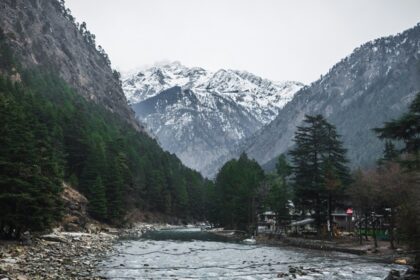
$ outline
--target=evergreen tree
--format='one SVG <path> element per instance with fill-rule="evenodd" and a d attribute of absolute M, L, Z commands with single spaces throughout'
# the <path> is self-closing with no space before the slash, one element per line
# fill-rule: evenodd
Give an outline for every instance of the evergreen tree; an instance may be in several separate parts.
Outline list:
<path fill-rule="evenodd" d="M 402 141 L 404 144 L 404 148 L 400 151 L 406 154 L 406 158 L 401 161 L 408 169 L 418 170 L 420 167 L 420 96 L 419 92 L 411 104 L 407 113 L 395 120 L 385 123 L 383 127 L 374 129 L 380 139 L 386 139 L 396 141 Z"/>
<path fill-rule="evenodd" d="M 350 183 L 350 177 L 345 156 L 346 150 L 344 149 L 334 126 L 330 124 L 321 115 L 315 116 L 305 116 L 304 125 L 297 128 L 294 139 L 295 143 L 295 148 L 289 153 L 292 157 L 295 200 L 295 204 L 301 211 L 303 215 L 310 214 L 314 217 L 316 225 L 319 231 L 323 223 L 328 221 L 330 226 L 328 231 L 332 232 L 331 223 L 331 213 L 334 201 L 333 197 L 339 195 L 343 187 Z"/>
<path fill-rule="evenodd" d="M 298 127 L 294 137 L 295 147 L 290 153 L 292 158 L 294 178 L 295 206 L 302 211 L 302 214 L 310 214 L 313 210 L 315 213 L 314 217 L 318 230 L 322 222 L 322 195 L 324 192 L 323 186 L 322 169 L 323 161 L 322 154 L 323 150 L 322 146 L 325 139 L 324 120 L 322 115 L 316 116 L 306 116 L 303 126 Z"/>
<path fill-rule="evenodd" d="M 215 189 L 215 206 L 217 210 L 215 217 L 214 223 L 227 228 L 246 230 L 253 232 L 256 225 L 256 213 L 257 207 L 256 202 L 257 190 L 265 178 L 263 171 L 256 161 L 250 159 L 243 153 L 238 160 L 232 160 L 226 163 L 221 169 L 216 178 Z"/>

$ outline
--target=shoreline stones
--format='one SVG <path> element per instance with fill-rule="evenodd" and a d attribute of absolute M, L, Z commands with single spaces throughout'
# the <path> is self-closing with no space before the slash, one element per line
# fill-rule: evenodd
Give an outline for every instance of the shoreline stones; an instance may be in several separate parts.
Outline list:
<path fill-rule="evenodd" d="M 55 279 L 59 280 L 80 279 L 104 279 L 97 275 L 96 266 L 106 254 L 112 250 L 113 243 L 117 236 L 104 233 L 93 234 L 72 232 L 62 232 L 42 236 L 34 240 L 32 245 L 8 244 L 0 246 L 0 280 L 6 279 L 11 280 L 17 279 L 22 280 Z"/>
<path fill-rule="evenodd" d="M 166 225 L 156 225 L 152 224 L 138 223 L 131 228 L 119 229 L 108 227 L 102 227 L 103 232 L 93 231 L 95 233 L 75 232 L 65 232 L 55 229 L 50 234 L 42 235 L 36 238 L 32 238 L 30 243 L 26 242 L 22 243 L 0 241 L 0 280 L 77 280 L 81 279 L 86 280 L 95 280 L 104 279 L 98 270 L 100 262 L 110 254 L 113 250 L 113 246 L 118 239 L 133 238 L 139 238 L 145 232 L 169 227 Z"/>

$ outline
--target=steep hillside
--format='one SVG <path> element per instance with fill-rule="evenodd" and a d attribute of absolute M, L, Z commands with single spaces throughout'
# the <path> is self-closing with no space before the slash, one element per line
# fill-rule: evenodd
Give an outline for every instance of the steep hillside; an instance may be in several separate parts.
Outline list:
<path fill-rule="evenodd" d="M 95 45 L 95 36 L 86 29 L 86 24 L 76 24 L 70 13 L 59 0 L 5 0 L 0 2 L 0 27 L 8 39 L 8 44 L 14 51 L 22 67 L 27 68 L 40 65 L 52 69 L 81 95 L 104 106 L 109 110 L 118 114 L 138 128 L 139 124 L 135 121 L 134 115 L 129 107 L 120 85 L 118 74 L 111 69 L 109 60 L 102 48 Z"/>
<path fill-rule="evenodd" d="M 117 76 L 113 76 L 109 61 L 103 51 L 96 51 L 93 42 L 94 36 L 83 27 L 79 30 L 60 0 L 26 1 L 17 1 L 5 1 L 1 2 L 0 57 L 0 158 L 0 237 L 17 238 L 25 231 L 45 230 L 60 218 L 62 207 L 60 198 L 63 182 L 68 182 L 87 197 L 89 214 L 98 220 L 120 225 L 124 224 L 127 213 L 132 210 L 163 213 L 183 219 L 204 219 L 206 190 L 209 183 L 198 173 L 184 166 L 176 156 L 165 151 L 141 129 L 126 101 Z"/>
<path fill-rule="evenodd" d="M 352 166 L 364 166 L 372 164 L 381 154 L 383 146 L 370 129 L 383 125 L 382 123 L 398 116 L 406 110 L 408 105 L 420 88 L 420 24 L 398 35 L 379 39 L 365 44 L 358 48 L 349 56 L 338 63 L 323 77 L 309 86 L 302 89 L 295 95 L 294 99 L 283 108 L 275 120 L 245 142 L 240 150 L 244 150 L 252 157 L 258 160 L 261 164 L 265 164 L 273 160 L 278 155 L 287 151 L 293 144 L 292 140 L 297 126 L 301 123 L 305 115 L 323 114 L 329 121 L 336 125 L 339 132 L 343 137 L 345 145 L 349 150 L 349 156 Z"/>
<path fill-rule="evenodd" d="M 248 137 L 263 126 L 275 118 L 279 109 L 283 107 L 293 96 L 296 91 L 302 87 L 301 83 L 292 82 L 276 83 L 259 77 L 247 72 L 231 70 L 220 70 L 214 73 L 205 70 L 201 68 L 188 68 L 176 62 L 169 64 L 150 68 L 131 76 L 123 81 L 123 86 L 126 94 L 137 116 L 157 138 L 164 149 L 176 154 L 186 165 L 199 171 L 207 176 L 215 173 L 220 166 L 216 164 L 208 165 L 219 158 L 231 152 L 236 146 L 239 141 Z"/>

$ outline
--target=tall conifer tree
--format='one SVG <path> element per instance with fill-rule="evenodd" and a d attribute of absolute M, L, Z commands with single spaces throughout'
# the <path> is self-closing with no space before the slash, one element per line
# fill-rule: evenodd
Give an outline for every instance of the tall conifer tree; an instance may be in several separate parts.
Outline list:
<path fill-rule="evenodd" d="M 350 183 L 350 177 L 345 155 L 346 151 L 343 146 L 335 127 L 326 121 L 322 115 L 306 116 L 303 125 L 298 127 L 294 137 L 295 146 L 291 153 L 293 166 L 295 197 L 295 204 L 302 212 L 302 214 L 310 214 L 314 217 L 316 225 L 319 231 L 322 223 L 329 221 L 329 231 L 332 232 L 331 223 L 331 212 L 333 208 L 334 196 L 338 195 L 343 187 Z"/>

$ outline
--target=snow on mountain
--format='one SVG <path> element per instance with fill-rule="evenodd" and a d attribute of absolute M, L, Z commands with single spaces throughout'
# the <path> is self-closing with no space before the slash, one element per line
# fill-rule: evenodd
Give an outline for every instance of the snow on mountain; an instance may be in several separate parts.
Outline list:
<path fill-rule="evenodd" d="M 229 70 L 221 70 L 213 72 L 197 67 L 189 68 L 178 62 L 174 62 L 165 65 L 155 66 L 126 77 L 123 82 L 123 88 L 130 104 L 135 104 L 152 97 L 165 90 L 175 86 L 179 86 L 185 89 L 189 89 L 198 94 L 208 93 L 213 94 L 220 94 L 240 105 L 257 119 L 264 124 L 268 123 L 276 117 L 278 110 L 290 101 L 298 90 L 304 86 L 301 83 L 288 81 L 284 82 L 274 82 L 257 76 L 251 73 L 245 71 Z"/>
<path fill-rule="evenodd" d="M 238 142 L 250 136 L 263 126 L 275 118 L 279 109 L 283 107 L 303 85 L 297 82 L 273 82 L 244 71 L 228 70 L 221 70 L 213 72 L 198 67 L 190 68 L 184 66 L 178 62 L 152 67 L 134 74 L 124 79 L 123 87 L 127 97 L 138 118 L 147 125 L 148 130 L 155 135 L 163 148 L 177 155 L 186 165 L 199 171 L 208 176 L 213 175 L 220 166 L 214 165 L 213 162 L 234 150 Z"/>
<path fill-rule="evenodd" d="M 259 122 L 229 98 L 216 94 L 195 93 L 190 90 L 176 86 L 161 92 L 157 95 L 132 106 L 137 115 L 147 126 L 151 133 L 155 135 L 163 148 L 175 154 L 182 160 L 184 164 L 201 172 L 205 175 L 213 174 L 215 170 L 208 170 L 207 164 L 230 152 L 238 141 L 253 134 L 257 127 L 262 126 Z"/>

